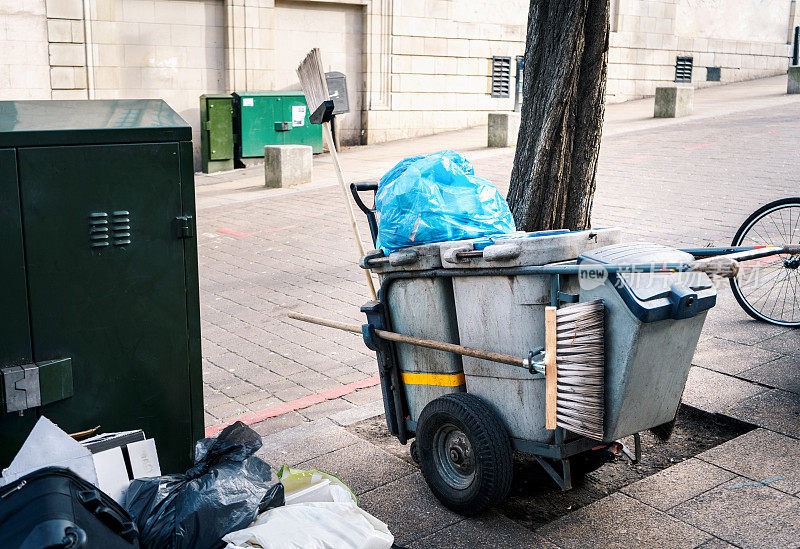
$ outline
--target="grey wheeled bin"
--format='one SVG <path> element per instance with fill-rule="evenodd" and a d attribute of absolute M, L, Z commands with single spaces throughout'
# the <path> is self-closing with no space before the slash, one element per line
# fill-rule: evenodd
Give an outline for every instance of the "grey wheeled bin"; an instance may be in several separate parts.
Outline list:
<path fill-rule="evenodd" d="M 388 425 L 401 442 L 417 436 L 411 452 L 432 492 L 448 509 L 469 516 L 502 501 L 510 491 L 513 467 L 512 448 L 531 455 L 563 490 L 572 488 L 572 479 L 603 464 L 605 453 L 619 438 L 668 423 L 674 418 L 707 310 L 715 304 L 716 292 L 706 274 L 692 272 L 693 255 L 653 244 L 617 244 L 621 232 L 615 228 L 586 231 L 559 231 L 508 235 L 401 250 L 395 257 L 367 257 L 362 264 L 379 271 L 382 281 L 378 299 L 364 307 L 368 323 L 362 327 L 365 344 L 377 352 Z M 545 306 L 570 307 L 573 303 L 598 301 L 604 304 L 604 431 L 595 438 L 572 432 L 562 424 L 547 430 L 545 419 L 545 377 L 536 366 L 545 337 Z M 449 330 L 456 328 L 459 344 L 528 359 L 528 367 L 521 368 L 465 356 L 461 358 L 466 389 L 439 395 L 416 393 L 414 404 L 405 405 L 403 394 L 418 390 L 404 386 L 403 355 L 396 343 L 376 337 L 374 329 L 385 329 L 416 306 L 415 297 L 424 279 L 432 286 L 451 279 L 453 303 L 443 307 L 441 300 L 425 300 L 425 306 L 441 308 L 424 319 L 426 326 L 445 322 Z M 393 284 L 408 283 L 403 299 L 391 297 Z M 442 268 L 429 258 L 422 258 L 439 246 Z M 403 262 L 413 260 L 420 270 L 399 270 Z M 387 265 L 395 270 L 383 272 Z"/>
<path fill-rule="evenodd" d="M 440 243 L 416 246 L 399 250 L 386 257 L 380 252 L 374 252 L 362 260 L 362 266 L 368 261 L 371 272 L 377 274 L 381 284 L 380 301 L 369 303 L 362 307 L 373 327 L 396 331 L 407 335 L 459 344 L 455 307 L 451 279 L 444 277 L 415 275 L 441 269 Z M 466 391 L 461 356 L 449 353 L 400 343 L 390 346 L 375 338 L 370 338 L 377 352 L 388 428 L 404 443 L 414 435 L 414 427 L 421 411 L 427 403 L 447 394 Z M 378 235 L 374 210 L 364 204 L 358 193 L 377 190 L 377 182 L 351 183 L 351 191 L 357 204 L 367 215 L 373 243 Z"/>
<path fill-rule="evenodd" d="M 553 231 L 498 237 L 481 249 L 481 241 L 448 242 L 441 245 L 444 269 L 463 269 L 469 271 L 484 271 L 483 275 L 456 276 L 452 278 L 460 341 L 462 345 L 518 356 L 527 357 L 530 351 L 544 346 L 544 308 L 553 303 L 553 277 L 546 275 L 507 275 L 503 269 L 530 266 L 538 266 L 575 259 L 589 250 L 618 242 L 621 236 L 620 229 L 608 228 L 588 231 Z M 554 443 L 555 431 L 545 429 L 544 376 L 540 374 L 533 375 L 526 370 L 471 357 L 462 357 L 467 392 L 479 397 L 489 405 L 503 421 L 513 442 L 519 447 L 521 442 Z M 558 293 L 576 295 L 578 289 L 577 276 L 559 276 Z"/>
<path fill-rule="evenodd" d="M 716 302 L 716 291 L 707 274 L 696 272 L 675 273 L 642 273 L 610 274 L 603 280 L 582 283 L 580 301 L 602 299 L 606 309 L 605 352 L 605 411 L 604 430 L 606 440 L 615 440 L 671 421 L 675 417 L 688 376 L 692 358 L 708 311 Z M 582 254 L 578 261 L 580 265 L 603 264 L 644 264 L 691 263 L 693 256 L 685 252 L 656 244 L 626 243 L 601 248 Z"/>
<path fill-rule="evenodd" d="M 388 278 L 394 279 L 391 284 L 385 285 L 387 295 L 383 297 L 388 307 L 387 316 L 393 330 L 406 335 L 459 344 L 457 321 L 451 279 L 442 277 L 402 278 L 403 273 L 441 268 L 439 243 L 401 249 L 373 264 L 372 271 L 377 274 L 382 284 Z M 449 393 L 466 391 L 461 357 L 455 354 L 401 343 L 396 345 L 397 359 L 410 422 L 415 422 L 425 405 L 432 400 Z"/>

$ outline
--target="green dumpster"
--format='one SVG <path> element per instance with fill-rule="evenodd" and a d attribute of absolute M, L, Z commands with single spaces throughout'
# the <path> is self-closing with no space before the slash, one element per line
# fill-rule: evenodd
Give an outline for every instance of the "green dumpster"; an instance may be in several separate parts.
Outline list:
<path fill-rule="evenodd" d="M 0 239 L 4 267 L 0 272 L 0 439 L 0 466 L 7 466 L 38 417 L 45 415 L 69 433 L 99 427 L 104 432 L 140 429 L 155 439 L 163 472 L 183 471 L 190 463 L 193 445 L 204 433 L 191 127 L 162 100 L 114 100 L 108 101 L 0 101 Z"/>
<path fill-rule="evenodd" d="M 305 97 L 301 91 L 269 91 L 265 92 L 234 92 L 234 130 L 237 136 L 237 157 L 242 158 L 264 157 L 264 146 L 290 144 L 311 146 L 315 154 L 322 152 L 322 134 L 320 125 L 310 123 L 309 118 L 310 114 Z"/>
<path fill-rule="evenodd" d="M 205 94 L 200 97 L 201 143 L 201 157 L 202 169 L 203 173 L 209 173 L 234 169 L 233 107 L 232 103 L 234 98 L 230 95 L 220 94 Z"/>

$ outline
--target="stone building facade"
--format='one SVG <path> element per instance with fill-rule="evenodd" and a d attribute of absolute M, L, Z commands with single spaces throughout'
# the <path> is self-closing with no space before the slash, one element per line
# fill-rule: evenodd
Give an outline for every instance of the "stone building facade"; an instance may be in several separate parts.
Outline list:
<path fill-rule="evenodd" d="M 485 123 L 487 112 L 514 109 L 516 59 L 524 53 L 528 0 L 301 0 L 0 0 L 0 99 L 163 98 L 199 131 L 199 94 L 238 91 L 299 89 L 294 69 L 309 49 L 320 46 L 327 69 L 347 75 L 351 112 L 338 121 L 344 144 L 372 143 L 445 131 Z M 678 57 L 682 58 L 681 75 L 686 75 L 686 58 L 692 58 L 691 83 L 702 86 L 782 73 L 787 69 L 791 30 L 800 20 L 795 0 L 612 0 L 607 101 L 621 101 L 653 94 L 655 86 L 675 82 Z M 491 77 L 499 62 L 509 94 L 491 93 L 500 80 Z"/>

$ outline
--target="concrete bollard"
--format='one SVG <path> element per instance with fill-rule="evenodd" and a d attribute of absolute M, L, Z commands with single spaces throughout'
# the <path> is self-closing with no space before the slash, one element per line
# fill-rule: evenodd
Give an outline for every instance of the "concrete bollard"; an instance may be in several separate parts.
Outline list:
<path fill-rule="evenodd" d="M 787 94 L 800 94 L 800 65 L 794 65 L 789 67 L 788 72 Z"/>
<path fill-rule="evenodd" d="M 313 163 L 312 156 L 312 147 L 305 145 L 268 145 L 264 147 L 265 171 L 265 187 L 277 188 L 306 183 L 311 183 Z"/>
<path fill-rule="evenodd" d="M 657 87 L 655 93 L 654 118 L 669 118 L 687 116 L 693 113 L 693 95 L 694 89 L 690 86 L 670 86 L 666 87 Z"/>
<path fill-rule="evenodd" d="M 520 117 L 519 113 L 507 112 L 509 113 L 489 113 L 488 118 L 488 137 L 487 146 L 491 148 L 494 147 L 516 147 L 520 123 Z"/>

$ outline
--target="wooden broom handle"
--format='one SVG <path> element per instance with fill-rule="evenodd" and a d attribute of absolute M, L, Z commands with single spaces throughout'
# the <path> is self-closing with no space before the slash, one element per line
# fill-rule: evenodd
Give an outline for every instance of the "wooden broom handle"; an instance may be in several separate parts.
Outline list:
<path fill-rule="evenodd" d="M 526 359 L 500 353 L 444 342 L 420 338 L 383 330 L 375 329 L 375 334 L 382 339 L 443 351 L 509 365 L 528 369 Z M 293 319 L 342 330 L 362 334 L 362 327 L 358 325 L 339 322 L 311 316 L 300 313 L 290 312 L 288 316 Z"/>
<path fill-rule="evenodd" d="M 556 429 L 557 389 L 557 358 L 556 354 L 557 342 L 557 331 L 556 314 L 557 308 L 552 306 L 545 307 L 545 381 L 545 428 L 549 430 Z"/>
<path fill-rule="evenodd" d="M 342 191 L 354 234 L 358 249 L 360 258 L 365 255 L 355 216 L 345 182 L 343 172 L 338 158 L 338 154 L 336 148 L 331 131 L 329 122 L 322 123 L 322 130 L 332 158 L 339 185 Z M 368 286 L 371 293 L 372 299 L 377 300 L 377 297 L 370 270 L 365 268 L 365 272 Z"/>

